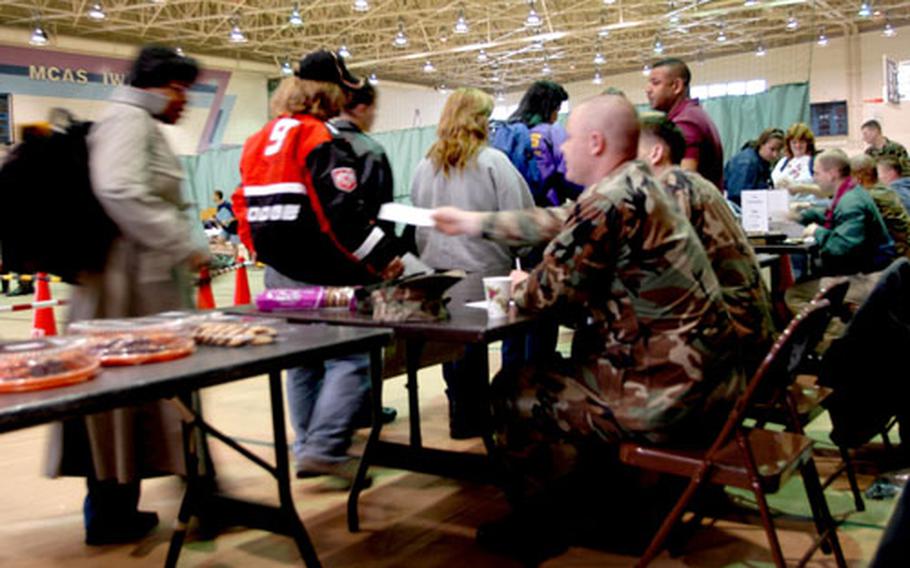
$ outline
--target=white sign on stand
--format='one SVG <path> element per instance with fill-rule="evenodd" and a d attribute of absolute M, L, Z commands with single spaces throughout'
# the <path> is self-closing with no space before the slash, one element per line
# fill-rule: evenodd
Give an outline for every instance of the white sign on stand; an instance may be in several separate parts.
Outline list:
<path fill-rule="evenodd" d="M 743 190 L 741 194 L 742 223 L 744 230 L 748 233 L 765 233 L 769 232 L 769 222 L 768 191 L 764 190 Z"/>

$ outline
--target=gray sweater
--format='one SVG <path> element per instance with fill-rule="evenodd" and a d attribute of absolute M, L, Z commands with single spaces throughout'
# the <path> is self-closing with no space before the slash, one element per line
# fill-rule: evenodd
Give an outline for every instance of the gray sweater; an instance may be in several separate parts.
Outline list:
<path fill-rule="evenodd" d="M 416 169 L 412 183 L 411 196 L 413 204 L 418 207 L 433 208 L 449 205 L 472 211 L 502 211 L 533 207 L 533 200 L 525 180 L 503 152 L 484 146 L 464 170 L 451 172 L 448 176 L 437 170 L 429 159 L 424 158 Z M 447 236 L 430 228 L 417 228 L 416 238 L 421 260 L 433 268 L 442 269 L 463 269 L 469 272 L 478 272 L 489 275 L 507 275 L 511 269 L 513 256 L 508 247 L 480 238 L 465 236 Z"/>

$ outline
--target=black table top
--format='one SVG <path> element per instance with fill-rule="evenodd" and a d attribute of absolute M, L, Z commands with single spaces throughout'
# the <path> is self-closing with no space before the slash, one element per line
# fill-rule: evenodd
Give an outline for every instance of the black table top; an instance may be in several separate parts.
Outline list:
<path fill-rule="evenodd" d="M 75 416 L 172 396 L 188 391 L 296 366 L 312 360 L 319 360 L 367 350 L 387 344 L 391 334 L 388 330 L 318 325 L 308 326 L 289 326 L 281 331 L 275 343 L 265 345 L 234 348 L 200 346 L 194 354 L 185 358 L 162 363 L 135 366 L 103 368 L 95 378 L 86 382 L 61 388 L 12 394 L 0 394 L 0 433 Z"/>
<path fill-rule="evenodd" d="M 819 246 L 815 243 L 793 242 L 782 242 L 771 244 L 753 244 L 753 250 L 757 253 L 782 254 L 802 254 L 806 255 L 813 254 Z"/>
<path fill-rule="evenodd" d="M 383 327 L 392 329 L 398 338 L 459 343 L 486 343 L 499 340 L 529 327 L 536 319 L 534 315 L 521 313 L 513 306 L 507 318 L 489 319 L 485 309 L 465 307 L 465 302 L 483 300 L 482 280 L 479 275 L 470 275 L 446 292 L 452 298 L 448 305 L 451 318 L 444 321 L 375 321 L 371 316 L 352 312 L 345 308 L 328 308 L 312 310 L 284 310 L 269 312 L 238 310 L 243 313 L 283 318 L 294 323 L 322 323 L 362 327 Z"/>

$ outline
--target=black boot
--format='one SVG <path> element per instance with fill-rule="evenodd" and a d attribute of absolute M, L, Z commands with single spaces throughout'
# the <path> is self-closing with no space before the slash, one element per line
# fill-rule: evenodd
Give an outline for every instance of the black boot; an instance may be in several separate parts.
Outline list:
<path fill-rule="evenodd" d="M 483 405 L 464 397 L 455 396 L 447 389 L 449 408 L 450 437 L 457 440 L 461 440 L 484 436 L 489 430 L 490 424 L 489 409 Z"/>

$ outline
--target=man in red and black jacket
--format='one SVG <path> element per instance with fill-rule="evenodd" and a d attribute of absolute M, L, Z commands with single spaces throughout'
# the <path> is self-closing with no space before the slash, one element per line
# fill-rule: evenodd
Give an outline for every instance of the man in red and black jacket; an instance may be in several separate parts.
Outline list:
<path fill-rule="evenodd" d="M 319 51 L 307 55 L 300 63 L 296 76 L 284 79 L 270 101 L 275 118 L 245 142 L 241 160 L 241 186 L 233 197 L 241 238 L 266 266 L 265 280 L 266 288 L 285 288 L 309 285 L 354 285 L 367 284 L 424 268 L 415 257 L 406 253 L 397 238 L 376 224 L 372 195 L 378 189 L 362 183 L 355 151 L 326 121 L 340 113 L 350 93 L 363 85 L 346 70 L 343 61 L 331 52 Z M 369 357 L 365 352 L 288 370 L 287 391 L 291 422 L 295 432 L 294 450 L 298 478 L 327 474 L 351 480 L 356 470 L 356 462 L 347 454 L 357 414 L 362 410 L 369 388 Z"/>

